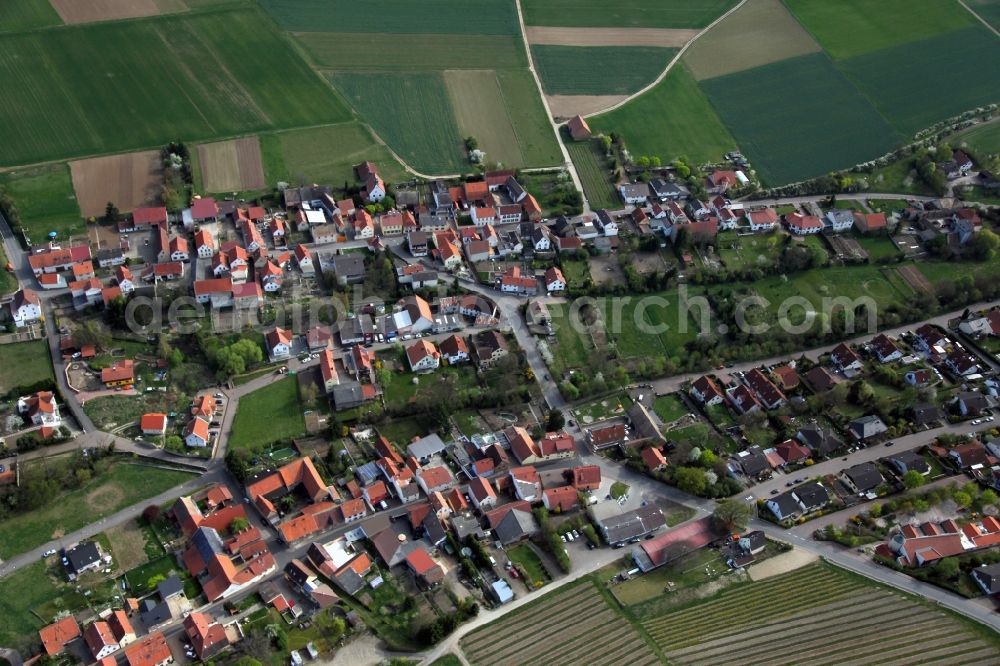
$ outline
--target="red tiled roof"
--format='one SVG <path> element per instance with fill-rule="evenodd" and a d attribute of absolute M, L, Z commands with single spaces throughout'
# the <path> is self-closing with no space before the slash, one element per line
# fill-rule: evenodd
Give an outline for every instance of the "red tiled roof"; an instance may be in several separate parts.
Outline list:
<path fill-rule="evenodd" d="M 129 666 L 152 666 L 172 659 L 173 656 L 166 642 L 163 632 L 157 632 L 129 646 L 124 650 Z"/>
<path fill-rule="evenodd" d="M 39 635 L 47 655 L 54 655 L 62 651 L 66 643 L 67 643 L 81 635 L 80 627 L 73 616 L 67 616 L 58 621 L 43 628 L 39 631 Z"/>
<path fill-rule="evenodd" d="M 577 490 L 571 486 L 561 486 L 563 487 L 550 488 L 543 491 L 543 495 L 550 510 L 554 510 L 558 507 L 560 511 L 567 511 L 572 509 L 577 503 L 578 499 L 577 494 Z"/>
<path fill-rule="evenodd" d="M 438 565 L 433 560 L 427 552 L 425 548 L 421 546 L 410 552 L 406 557 L 406 562 L 417 575 L 424 575 Z"/>
<path fill-rule="evenodd" d="M 140 429 L 143 431 L 161 431 L 165 430 L 167 423 L 167 415 L 160 413 L 150 413 L 142 416 L 140 423 Z"/>

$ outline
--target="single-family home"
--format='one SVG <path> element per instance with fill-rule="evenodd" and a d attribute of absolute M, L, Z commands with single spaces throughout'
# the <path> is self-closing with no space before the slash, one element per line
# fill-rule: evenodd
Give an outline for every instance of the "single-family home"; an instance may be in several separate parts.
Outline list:
<path fill-rule="evenodd" d="M 566 281 L 561 271 L 558 267 L 550 267 L 545 271 L 544 278 L 544 282 L 548 293 L 559 292 L 566 290 Z"/>
<path fill-rule="evenodd" d="M 469 348 L 463 336 L 457 335 L 452 335 L 440 342 L 439 347 L 441 355 L 450 365 L 455 365 L 467 362 L 470 360 Z"/>
<path fill-rule="evenodd" d="M 183 431 L 183 435 L 185 443 L 188 447 L 197 448 L 205 448 L 210 440 L 209 425 L 208 421 L 199 416 L 194 416 L 188 423 Z"/>
<path fill-rule="evenodd" d="M 883 333 L 873 338 L 869 344 L 869 347 L 882 364 L 902 359 L 903 353 L 892 338 Z"/>
<path fill-rule="evenodd" d="M 853 466 L 845 470 L 842 477 L 845 482 L 851 489 L 860 494 L 864 494 L 873 491 L 884 482 L 884 479 L 876 466 L 870 462 L 865 462 Z"/>
<path fill-rule="evenodd" d="M 823 223 L 818 217 L 811 215 L 803 215 L 799 213 L 790 213 L 785 216 L 785 220 L 791 232 L 798 235 L 805 235 L 819 233 L 823 228 Z"/>
<path fill-rule="evenodd" d="M 831 353 L 831 361 L 843 372 L 856 372 L 864 368 L 863 362 L 860 356 L 855 350 L 845 343 L 840 343 Z"/>
<path fill-rule="evenodd" d="M 277 327 L 265 334 L 265 347 L 271 360 L 274 361 L 290 357 L 292 344 L 294 337 L 292 331 Z"/>
<path fill-rule="evenodd" d="M 145 435 L 160 436 L 165 434 L 168 422 L 168 418 L 166 414 L 162 413 L 147 413 L 142 416 L 140 422 L 140 428 L 144 436 Z"/>
<path fill-rule="evenodd" d="M 876 437 L 886 432 L 888 428 L 878 415 L 869 415 L 862 417 L 856 418 L 849 423 L 848 428 L 849 433 L 858 441 L 865 441 Z"/>
<path fill-rule="evenodd" d="M 419 340 L 406 347 L 406 355 L 411 371 L 417 373 L 426 372 L 430 372 L 437 369 L 440 363 L 440 354 L 432 343 L 426 340 Z"/>
<path fill-rule="evenodd" d="M 886 230 L 887 226 L 887 221 L 884 213 L 865 213 L 858 211 L 854 211 L 854 224 L 857 230 L 862 233 L 869 233 Z"/>
<path fill-rule="evenodd" d="M 747 213 L 747 217 L 750 224 L 751 231 L 755 232 L 766 232 L 774 230 L 778 225 L 779 221 L 779 217 L 777 213 L 773 208 L 767 207 L 759 209 L 752 210 Z"/>
<path fill-rule="evenodd" d="M 41 301 L 36 292 L 28 288 L 24 288 L 16 292 L 10 303 L 9 307 L 15 326 L 20 328 L 33 323 L 41 319 L 42 315 Z"/>
<path fill-rule="evenodd" d="M 620 195 L 624 203 L 632 205 L 642 204 L 646 203 L 650 193 L 649 187 L 646 183 L 638 182 L 640 183 L 623 184 L 618 187 Z"/>

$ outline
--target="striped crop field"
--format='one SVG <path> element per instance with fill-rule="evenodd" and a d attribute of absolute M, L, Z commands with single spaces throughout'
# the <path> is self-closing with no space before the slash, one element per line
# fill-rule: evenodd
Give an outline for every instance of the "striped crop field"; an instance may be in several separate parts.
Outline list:
<path fill-rule="evenodd" d="M 473 666 L 489 666 L 503 664 L 518 664 L 524 666 L 539 664 L 628 664 L 632 666 L 645 666 L 659 663 L 659 659 L 646 642 L 621 614 L 607 603 L 592 584 L 583 584 L 562 589 L 471 633 L 460 641 L 460 647 Z"/>
<path fill-rule="evenodd" d="M 744 663 L 810 665 L 853 663 L 862 664 L 968 664 L 987 663 L 997 654 L 998 642 L 991 642 L 948 614 L 901 594 L 871 585 L 829 565 L 815 564 L 790 574 L 726 590 L 710 600 L 648 620 L 642 624 L 672 664 L 707 665 L 720 663 L 730 655 L 739 655 Z M 877 629 L 870 622 L 879 617 Z"/>

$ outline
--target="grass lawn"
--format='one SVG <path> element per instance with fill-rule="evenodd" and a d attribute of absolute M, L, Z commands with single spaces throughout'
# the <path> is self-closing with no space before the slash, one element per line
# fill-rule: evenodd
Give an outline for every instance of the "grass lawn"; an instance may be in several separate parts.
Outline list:
<path fill-rule="evenodd" d="M 111 395 L 101 396 L 87 401 L 84 406 L 85 413 L 101 428 L 112 428 L 137 421 L 147 412 L 160 412 L 168 414 L 172 412 L 183 413 L 190 402 L 188 396 L 175 393 L 163 393 L 156 391 L 134 396 Z"/>
<path fill-rule="evenodd" d="M 420 437 L 427 434 L 426 430 L 415 418 L 394 418 L 378 426 L 378 432 L 389 440 L 404 447 L 408 443 L 415 437 Z"/>
<path fill-rule="evenodd" d="M 857 234 L 852 237 L 868 252 L 870 260 L 874 261 L 889 257 L 895 257 L 899 255 L 899 250 L 890 238 L 886 235 L 870 235 Z"/>
<path fill-rule="evenodd" d="M 62 535 L 72 532 L 126 507 L 164 492 L 193 478 L 190 473 L 161 469 L 143 465 L 121 463 L 113 466 L 106 474 L 94 479 L 82 488 L 65 494 L 45 507 L 34 511 L 6 519 L 0 525 L 4 537 L 0 542 L 0 557 L 7 558 L 34 548 Z"/>
<path fill-rule="evenodd" d="M 683 310 L 677 290 L 658 293 L 668 304 L 645 303 L 640 299 L 634 299 L 623 307 L 621 321 L 607 320 L 609 338 L 613 340 L 622 356 L 628 358 L 640 358 L 654 355 L 674 356 L 682 352 L 686 343 L 696 339 L 701 324 L 694 318 L 700 315 L 700 308 L 692 307 L 690 311 Z M 694 289 L 690 289 L 693 298 L 698 292 Z M 682 312 L 686 315 L 681 319 Z"/>
<path fill-rule="evenodd" d="M 451 653 L 449 653 L 439 658 L 430 664 L 430 666 L 461 666 L 463 662 L 458 657 Z"/>
<path fill-rule="evenodd" d="M 711 405 L 706 407 L 705 411 L 710 421 L 719 428 L 724 430 L 729 427 L 736 425 L 736 419 L 724 404 Z"/>
<path fill-rule="evenodd" d="M 613 3 L 606 0 L 526 0 L 521 3 L 526 25 L 544 25 L 555 26 L 627 28 L 702 28 L 737 3 L 736 0 L 671 0 L 667 3 L 660 0 L 617 0 Z"/>
<path fill-rule="evenodd" d="M 299 399 L 297 378 L 287 377 L 279 381 L 257 390 L 240 399 L 233 425 L 230 446 L 236 448 L 257 448 L 269 443 L 302 435 L 305 431 L 302 408 Z"/>
<path fill-rule="evenodd" d="M 531 47 L 533 59 L 541 78 L 544 91 L 548 94 L 575 95 L 621 95 L 634 93 L 655 79 L 663 70 L 676 53 L 678 49 L 638 46 L 585 47 L 538 44 Z"/>
<path fill-rule="evenodd" d="M 685 65 L 677 64 L 656 87 L 618 109 L 587 119 L 593 131 L 609 134 L 613 131 L 623 136 L 627 146 L 633 155 L 658 156 L 664 164 L 680 156 L 686 156 L 696 164 L 721 159 L 724 153 L 736 149 L 737 143 Z"/>
<path fill-rule="evenodd" d="M 987 190 L 979 186 L 974 186 L 969 194 L 965 198 L 969 200 L 996 206 L 1000 206 L 1000 193 L 996 190 Z"/>
<path fill-rule="evenodd" d="M 719 114 L 767 184 L 776 185 L 809 178 L 852 165 L 889 151 L 900 138 L 848 78 L 838 70 L 825 54 L 809 54 L 700 82 L 701 86 Z M 776 107 L 774 99 L 783 99 L 784 103 Z"/>
<path fill-rule="evenodd" d="M 387 407 L 401 409 L 417 398 L 422 388 L 431 386 L 439 382 L 450 382 L 455 391 L 473 388 L 478 386 L 477 376 L 471 365 L 466 365 L 439 369 L 432 373 L 418 375 L 408 372 L 393 372 L 389 374 L 389 381 L 385 382 L 382 387 Z"/>
<path fill-rule="evenodd" d="M 1000 121 L 994 121 L 972 127 L 950 138 L 949 142 L 956 146 L 966 144 L 979 154 L 993 154 L 1000 153 Z M 997 1 L 998 15 L 1000 15 L 1000 2 Z"/>
<path fill-rule="evenodd" d="M 549 578 L 540 559 L 529 546 L 525 544 L 521 544 L 507 550 L 507 556 L 514 563 L 520 566 L 529 579 L 526 583 L 531 583 L 532 586 L 543 584 L 550 579 Z"/>
<path fill-rule="evenodd" d="M 656 569 L 651 572 L 616 585 L 612 589 L 615 597 L 624 605 L 631 606 L 662 596 L 666 591 L 675 592 L 685 588 L 697 586 L 712 580 L 728 570 L 716 550 L 704 548 L 683 557 L 676 561 Z"/>
<path fill-rule="evenodd" d="M 888 192 L 921 195 L 933 195 L 924 182 L 916 173 L 910 159 L 907 158 L 893 162 L 887 166 L 875 169 L 869 177 L 872 190 Z"/>
<path fill-rule="evenodd" d="M 0 375 L 0 397 L 20 386 L 29 386 L 38 382 L 46 380 L 55 381 L 48 346 L 45 340 L 34 340 L 34 341 L 0 345 L 0 368 L 4 368 Z"/>
<path fill-rule="evenodd" d="M 5 619 L 0 624 L 0 644 L 7 646 L 16 645 L 19 640 L 36 633 L 40 628 L 55 618 L 47 617 L 42 621 L 32 613 L 32 609 L 46 606 L 61 610 L 75 611 L 86 607 L 86 598 L 70 589 L 56 583 L 56 579 L 48 573 L 45 562 L 40 560 L 32 563 L 0 579 L 0 615 Z"/>
<path fill-rule="evenodd" d="M 608 161 L 598 141 L 594 140 L 579 142 L 566 140 L 565 144 L 572 160 L 579 174 L 586 197 L 592 207 L 612 209 L 617 208 L 619 199 L 612 178 L 611 172 L 607 165 Z"/>
<path fill-rule="evenodd" d="M 893 212 L 901 212 L 909 206 L 906 200 L 898 199 L 869 199 L 868 206 L 877 212 L 882 212 L 888 215 Z"/>
<path fill-rule="evenodd" d="M 0 188 L 6 191 L 14 201 L 20 215 L 22 225 L 33 243 L 40 244 L 46 242 L 48 232 L 56 231 L 59 239 L 65 241 L 74 236 L 86 233 L 86 224 L 81 215 L 72 184 L 69 168 L 65 163 L 28 167 L 0 174 Z"/>
<path fill-rule="evenodd" d="M 569 369 L 584 367 L 588 364 L 588 360 L 593 352 L 593 345 L 575 330 L 569 320 L 570 306 L 566 304 L 554 304 L 547 305 L 553 321 L 553 327 L 555 332 L 556 342 L 549 347 L 555 358 L 552 370 L 554 374 L 560 374 Z"/>
<path fill-rule="evenodd" d="M 0 272 L 0 296 L 4 296 L 11 293 L 15 292 L 19 286 L 14 276 L 5 269 Z M 8 260 L 3 244 L 0 242 L 0 267 L 6 267 Z"/>
<path fill-rule="evenodd" d="M 622 416 L 632 404 L 631 398 L 624 393 L 600 399 L 581 405 L 573 410 L 573 414 L 581 424 L 588 424 Z"/>
<path fill-rule="evenodd" d="M 477 411 L 472 409 L 466 409 L 452 414 L 452 418 L 460 431 L 468 437 L 470 437 L 487 429 L 483 423 Z"/>
<path fill-rule="evenodd" d="M 193 141 L 269 129 L 312 125 L 349 120 L 349 111 L 335 93 L 316 76 L 261 11 L 245 3 L 215 10 L 130 21 L 107 22 L 0 36 L 0 85 L 8 92 L 0 103 L 0 161 L 8 166 L 68 157 L 159 146 L 175 138 Z"/>
<path fill-rule="evenodd" d="M 780 255 L 784 238 L 784 234 L 757 234 L 750 236 L 738 236 L 733 232 L 727 232 L 719 235 L 716 244 L 716 250 L 726 267 L 731 270 L 741 270 L 758 266 L 766 266 L 776 263 Z"/>
<path fill-rule="evenodd" d="M 156 589 L 156 584 L 149 584 L 154 577 L 168 578 L 172 573 L 176 573 L 183 579 L 189 577 L 182 567 L 177 564 L 177 559 L 174 555 L 168 554 L 130 570 L 125 574 L 133 595 L 140 597 Z"/>
<path fill-rule="evenodd" d="M 575 261 L 563 259 L 560 268 L 569 286 L 574 287 L 579 287 L 583 285 L 590 274 L 589 262 L 585 261 Z"/>
<path fill-rule="evenodd" d="M 374 161 L 379 167 L 380 173 L 387 182 L 398 182 L 406 178 L 406 173 L 402 166 L 385 146 L 376 142 L 368 129 L 358 122 L 349 123 L 264 134 L 259 137 L 265 176 L 268 183 L 287 182 L 324 182 L 339 186 L 344 182 L 353 183 L 357 179 L 353 166 L 364 161 Z"/>
<path fill-rule="evenodd" d="M 669 423 L 678 419 L 688 413 L 687 408 L 683 402 L 677 394 L 669 394 L 657 397 L 653 404 L 653 410 L 660 418 L 665 423 Z"/>
<path fill-rule="evenodd" d="M 835 3 L 822 0 L 787 0 L 786 4 L 792 12 L 834 58 L 841 59 L 921 39 L 971 25 L 976 20 L 956 2 L 936 0 L 839 0 Z"/>

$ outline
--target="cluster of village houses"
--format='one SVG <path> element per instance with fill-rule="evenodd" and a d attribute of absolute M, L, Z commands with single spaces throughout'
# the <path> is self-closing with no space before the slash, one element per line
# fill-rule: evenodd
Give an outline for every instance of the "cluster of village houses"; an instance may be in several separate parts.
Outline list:
<path fill-rule="evenodd" d="M 326 484 L 309 457 L 297 458 L 279 468 L 262 470 L 245 481 L 243 502 L 224 485 L 213 486 L 177 500 L 168 514 L 178 523 L 184 542 L 179 559 L 188 574 L 199 582 L 208 603 L 229 599 L 253 587 L 264 603 L 293 618 L 304 609 L 269 579 L 279 568 L 264 531 L 254 524 L 258 518 L 273 527 L 284 547 L 309 546 L 283 568 L 289 587 L 317 609 L 337 603 L 340 595 L 356 595 L 381 581 L 373 556 L 377 554 L 386 570 L 398 567 L 423 588 L 439 586 L 452 564 L 441 554 L 449 533 L 462 542 L 471 536 L 507 547 L 526 540 L 541 531 L 531 509 L 538 505 L 558 513 L 576 509 L 603 484 L 599 466 L 579 466 L 546 471 L 535 465 L 576 455 L 573 437 L 564 432 L 550 432 L 536 440 L 521 426 L 512 427 L 447 444 L 436 434 L 416 438 L 400 450 L 372 430 L 353 432 L 352 437 L 369 440 L 378 457 L 357 467 L 343 485 Z M 72 615 L 40 630 L 45 652 L 55 656 L 81 635 L 95 661 L 110 664 L 121 649 L 129 666 L 151 666 L 172 658 L 162 630 L 169 623 L 181 620 L 195 657 L 206 660 L 240 638 L 233 625 L 203 613 L 193 613 L 181 583 L 173 576 L 143 599 L 127 599 L 123 610 L 108 610 L 83 630 Z M 666 526 L 663 514 L 653 505 L 626 512 L 615 510 L 594 511 L 595 524 L 610 545 L 634 543 Z M 109 565 L 109 558 L 96 542 L 83 542 L 64 552 L 64 565 L 73 579 Z M 509 601 L 513 594 L 504 580 L 492 584 L 496 603 Z M 403 520 L 390 521 L 387 503 L 411 507 Z M 668 542 L 646 541 L 642 547 L 656 559 L 666 550 Z M 326 542 L 322 536 L 337 527 L 341 535 Z M 458 465 L 460 477 L 451 470 Z"/>

